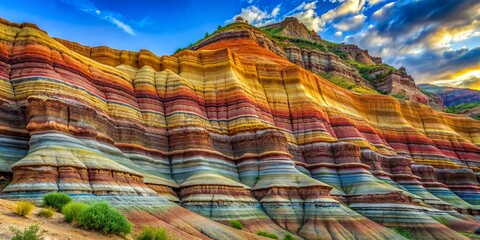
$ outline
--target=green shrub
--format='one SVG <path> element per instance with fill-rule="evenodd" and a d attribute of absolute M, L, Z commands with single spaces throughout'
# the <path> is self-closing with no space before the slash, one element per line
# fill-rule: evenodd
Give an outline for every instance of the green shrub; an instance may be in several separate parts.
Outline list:
<path fill-rule="evenodd" d="M 51 208 L 52 207 L 48 207 L 43 209 L 37 214 L 39 217 L 47 218 L 51 218 L 54 215 L 55 209 Z"/>
<path fill-rule="evenodd" d="M 137 240 L 167 240 L 171 239 L 167 231 L 163 228 L 149 227 L 145 227 L 140 234 L 140 235 L 135 238 Z"/>
<path fill-rule="evenodd" d="M 296 240 L 296 238 L 294 236 L 290 234 L 286 234 L 283 239 L 284 240 Z"/>
<path fill-rule="evenodd" d="M 237 220 L 231 220 L 230 222 L 230 226 L 237 229 L 242 230 L 243 228 L 243 226 L 241 222 Z"/>
<path fill-rule="evenodd" d="M 256 233 L 258 234 L 256 235 L 267 237 L 273 239 L 278 239 L 277 235 L 273 234 L 274 233 L 269 233 L 265 231 L 260 231 Z"/>
<path fill-rule="evenodd" d="M 16 234 L 10 239 L 13 240 L 43 240 L 43 231 L 40 231 L 40 227 L 37 225 L 32 225 L 22 231 L 13 227 L 9 228 Z"/>
<path fill-rule="evenodd" d="M 16 203 L 16 207 L 15 212 L 17 215 L 25 217 L 29 215 L 35 208 L 35 206 L 30 202 L 24 201 L 20 201 Z"/>
<path fill-rule="evenodd" d="M 57 211 L 61 211 L 63 207 L 64 206 L 70 202 L 72 201 L 72 199 L 68 194 L 64 193 L 51 193 L 44 195 L 43 199 L 44 205 L 44 206 L 49 207 L 51 207 L 57 210 Z"/>
<path fill-rule="evenodd" d="M 395 226 L 397 227 L 392 227 L 391 229 L 400 235 L 407 239 L 412 239 L 412 234 L 411 230 L 407 229 L 408 228 L 399 227 Z"/>
<path fill-rule="evenodd" d="M 131 223 L 116 209 L 106 202 L 98 202 L 90 205 L 83 211 L 81 211 L 78 221 L 81 225 L 87 229 L 97 230 L 105 234 L 112 233 L 120 235 L 125 235 L 131 232 Z"/>
<path fill-rule="evenodd" d="M 407 99 L 405 96 L 399 93 L 396 94 L 390 95 L 398 99 L 405 100 Z"/>
<path fill-rule="evenodd" d="M 88 206 L 87 204 L 80 202 L 74 202 L 74 201 L 67 204 L 62 208 L 62 212 L 64 215 L 66 221 L 69 222 L 76 221 L 77 223 L 80 215 Z"/>

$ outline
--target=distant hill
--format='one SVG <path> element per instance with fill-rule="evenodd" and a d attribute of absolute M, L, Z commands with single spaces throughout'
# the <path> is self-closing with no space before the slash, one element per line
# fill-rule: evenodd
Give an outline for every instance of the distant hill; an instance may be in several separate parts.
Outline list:
<path fill-rule="evenodd" d="M 448 107 L 447 112 L 454 113 L 465 114 L 474 118 L 480 119 L 480 91 L 464 88 L 459 88 L 439 86 L 431 84 L 418 84 L 421 90 L 427 93 L 434 94 L 441 98 L 444 104 L 444 105 Z"/>

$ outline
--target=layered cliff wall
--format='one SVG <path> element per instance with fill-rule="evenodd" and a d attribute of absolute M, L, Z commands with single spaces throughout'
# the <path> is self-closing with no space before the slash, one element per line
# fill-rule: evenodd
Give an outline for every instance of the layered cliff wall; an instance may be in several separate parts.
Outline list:
<path fill-rule="evenodd" d="M 92 48 L 52 38 L 34 27 L 1 22 L 0 29 L 0 172 L 13 178 L 0 196 L 10 198 L 33 198 L 49 191 L 63 191 L 83 199 L 105 199 L 122 207 L 135 222 L 165 221 L 193 236 L 220 239 L 253 239 L 248 233 L 266 230 L 282 235 L 289 232 L 306 239 L 402 239 L 391 227 L 403 228 L 419 239 L 465 239 L 459 232 L 474 233 L 480 225 L 477 219 L 480 189 L 476 172 L 480 170 L 480 123 L 466 117 L 438 112 L 426 106 L 381 95 L 362 95 L 343 89 L 292 63 L 267 42 L 246 37 L 218 38 L 202 44 L 196 51 L 186 50 L 171 56 L 158 57 L 147 51 L 136 53 L 102 47 Z M 236 218 L 245 225 L 245 231 L 237 231 L 215 222 L 226 223 Z M 202 225 L 208 219 L 215 220 Z"/>

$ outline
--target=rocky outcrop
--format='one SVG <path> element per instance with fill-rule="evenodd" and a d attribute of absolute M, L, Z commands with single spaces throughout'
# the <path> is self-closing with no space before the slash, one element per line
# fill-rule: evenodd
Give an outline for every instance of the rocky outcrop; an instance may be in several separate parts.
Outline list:
<path fill-rule="evenodd" d="M 284 49 L 274 41 L 260 31 L 255 29 L 251 27 L 246 23 L 239 22 L 233 27 L 229 29 L 224 30 L 214 35 L 207 38 L 195 45 L 191 47 L 191 50 L 197 50 L 209 44 L 224 40 L 249 39 L 255 41 L 257 44 L 274 53 L 277 55 L 284 57 L 286 56 Z"/>
<path fill-rule="evenodd" d="M 480 169 L 480 124 L 473 119 L 438 112 L 427 106 L 380 95 L 362 95 L 341 88 L 289 61 L 269 38 L 240 30 L 212 36 L 190 50 L 181 51 L 173 56 L 158 57 L 146 51 L 137 53 L 114 50 L 105 47 L 91 48 L 50 38 L 47 34 L 26 25 L 0 24 L 0 172 L 13 174 L 11 182 L 3 191 L 0 197 L 39 200 L 44 192 L 59 191 L 67 192 L 79 200 L 105 200 L 119 206 L 136 225 L 166 224 L 192 238 L 235 239 L 256 239 L 254 233 L 261 230 L 272 232 L 282 237 L 288 233 L 307 239 L 403 239 L 389 227 L 403 228 L 416 239 L 467 239 L 458 232 L 474 233 L 480 225 L 476 217 L 480 197 L 477 174 Z M 226 226 L 233 219 L 241 221 L 245 227 L 242 232 Z"/>
<path fill-rule="evenodd" d="M 328 52 L 323 52 L 315 50 L 307 49 L 303 49 L 293 46 L 284 47 L 286 54 L 286 56 L 291 62 L 296 64 L 315 73 L 322 74 L 331 74 L 345 78 L 350 80 L 356 84 L 361 86 L 365 86 L 369 87 L 373 89 L 373 86 L 369 82 L 362 78 L 356 68 L 348 64 L 335 54 Z"/>
<path fill-rule="evenodd" d="M 362 49 L 361 49 L 357 46 L 353 44 L 348 44 L 342 43 L 337 46 L 336 45 L 336 49 L 339 53 L 344 55 L 347 60 L 353 60 L 363 64 L 371 65 L 380 64 L 382 63 L 382 59 L 379 57 L 375 57 L 371 56 L 368 52 L 368 50 Z"/>
<path fill-rule="evenodd" d="M 310 30 L 302 23 L 300 23 L 298 19 L 294 17 L 286 17 L 283 21 L 270 25 L 263 27 L 265 29 L 269 29 L 275 31 L 278 35 L 294 38 L 306 39 L 314 41 L 321 42 L 322 40 L 320 36 L 314 30 Z"/>

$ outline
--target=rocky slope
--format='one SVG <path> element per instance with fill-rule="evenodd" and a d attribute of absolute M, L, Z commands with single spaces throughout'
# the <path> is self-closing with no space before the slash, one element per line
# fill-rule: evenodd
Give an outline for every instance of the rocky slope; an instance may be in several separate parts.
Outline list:
<path fill-rule="evenodd" d="M 468 239 L 460 233 L 475 233 L 479 227 L 480 188 L 477 176 L 480 164 L 480 123 L 464 116 L 438 112 L 427 106 L 378 94 L 364 95 L 346 90 L 289 61 L 273 40 L 245 24 L 234 24 L 229 31 L 222 31 L 195 45 L 195 51 L 185 50 L 171 56 L 158 57 L 147 51 L 131 52 L 111 49 L 107 47 L 91 48 L 52 38 L 32 25 L 1 21 L 0 30 L 0 173 L 11 181 L 0 196 L 4 198 L 38 200 L 44 192 L 65 191 L 78 200 L 106 200 L 122 209 L 136 226 L 164 225 L 184 235 L 184 239 L 261 239 L 253 233 L 262 230 L 274 233 L 282 237 L 288 232 L 305 239 L 404 239 L 399 233 L 418 239 Z M 234 218 L 246 227 L 241 231 L 226 226 Z"/>

